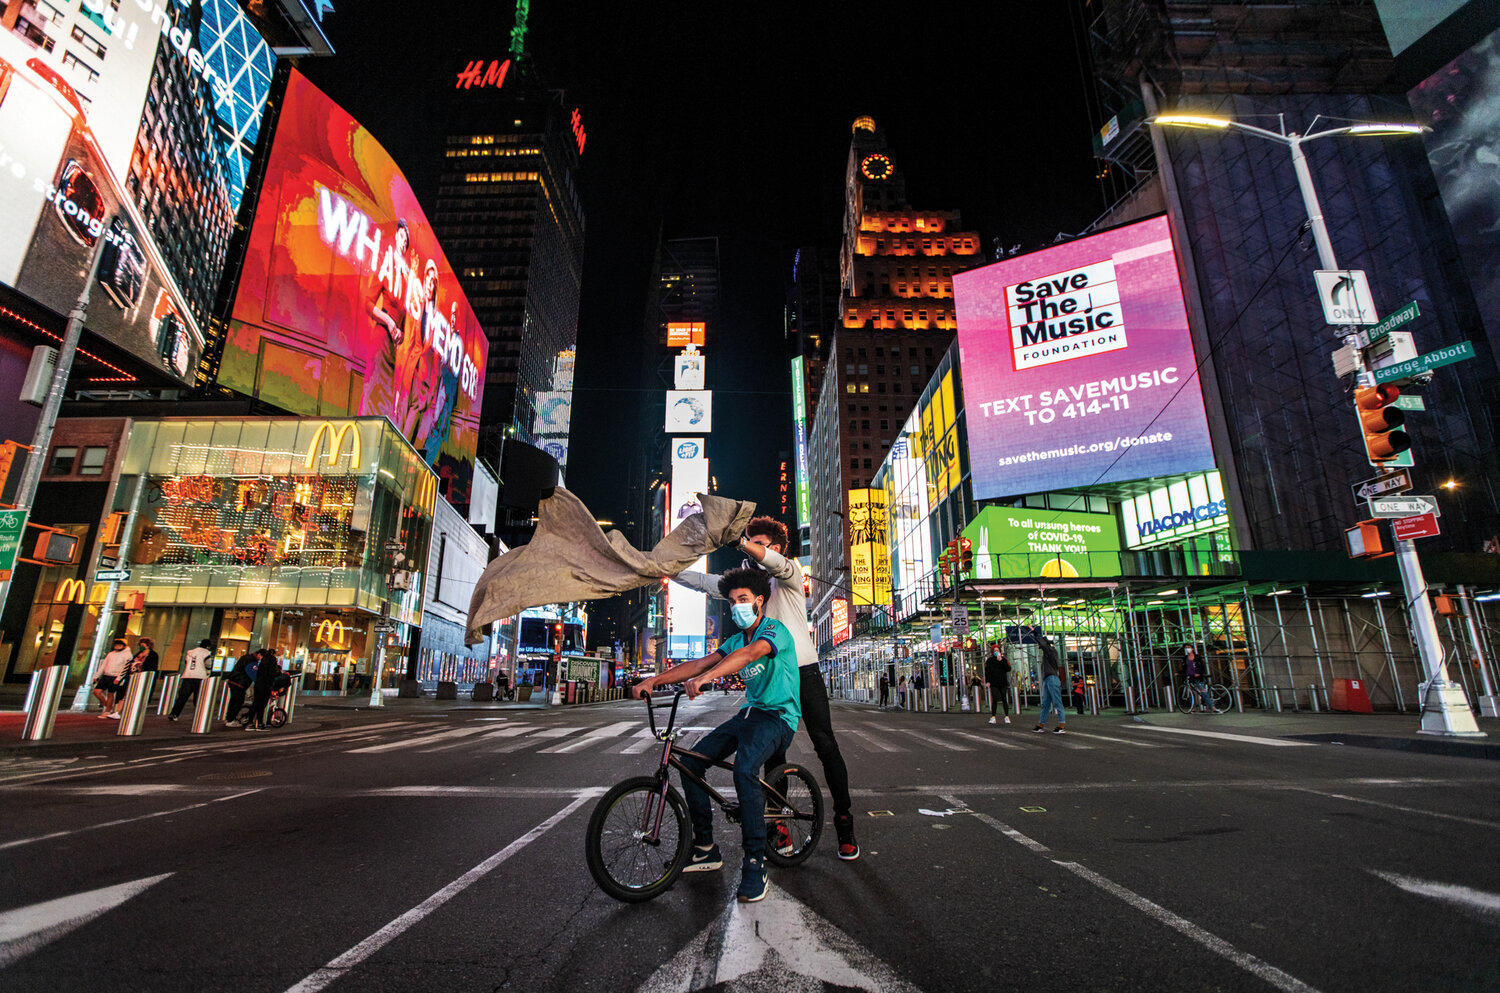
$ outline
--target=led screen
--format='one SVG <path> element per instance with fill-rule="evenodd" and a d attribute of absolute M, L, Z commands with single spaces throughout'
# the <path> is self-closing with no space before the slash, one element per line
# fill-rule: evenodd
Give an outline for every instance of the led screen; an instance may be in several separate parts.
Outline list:
<path fill-rule="evenodd" d="M 153 4 L 78 0 L 27 6 L 0 31 L 0 247 L 0 280 L 62 315 L 71 311 L 96 250 L 99 264 L 86 327 L 177 380 L 193 382 L 205 343 L 202 329 L 219 284 L 276 59 L 233 0 L 175 0 Z"/>
<path fill-rule="evenodd" d="M 666 410 L 665 429 L 667 433 L 706 433 L 712 430 L 712 391 L 670 390 L 666 394 Z"/>
<path fill-rule="evenodd" d="M 703 510 L 698 496 L 709 489 L 709 465 L 704 453 L 702 439 L 680 438 L 674 440 L 668 507 L 669 512 L 668 531 L 676 528 L 686 518 Z M 702 593 L 677 584 L 668 588 L 667 612 L 668 634 L 667 653 L 672 659 L 697 658 L 706 654 L 707 596 Z M 707 557 L 701 558 L 689 568 L 698 571 L 707 570 Z"/>
<path fill-rule="evenodd" d="M 1114 516 L 1017 507 L 985 507 L 962 533 L 971 541 L 974 578 L 1041 578 L 1066 579 L 1120 576 L 1120 541 L 1118 524 Z"/>
<path fill-rule="evenodd" d="M 468 503 L 488 343 L 407 181 L 383 147 L 360 125 L 295 70 L 290 76 L 254 222 L 219 373 L 218 383 L 299 414 L 386 416 L 444 480 L 449 502 Z M 565 419 L 569 405 L 553 396 L 545 416 Z"/>
<path fill-rule="evenodd" d="M 954 286 L 974 498 L 985 499 L 1212 469 L 1214 463 L 1176 263 L 1166 218 L 1155 218 L 955 275 Z"/>

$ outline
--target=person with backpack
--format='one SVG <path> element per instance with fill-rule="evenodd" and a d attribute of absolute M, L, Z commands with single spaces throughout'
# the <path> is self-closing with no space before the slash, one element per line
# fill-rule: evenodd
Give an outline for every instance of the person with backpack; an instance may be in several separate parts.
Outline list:
<path fill-rule="evenodd" d="M 990 693 L 991 712 L 988 723 L 993 725 L 997 723 L 996 716 L 997 703 L 1004 708 L 1004 724 L 1010 724 L 1010 690 L 1011 666 L 997 646 L 992 645 L 984 667 L 984 682 Z"/>
<path fill-rule="evenodd" d="M 248 651 L 239 657 L 226 680 L 229 690 L 228 704 L 225 713 L 225 727 L 233 726 L 244 703 L 246 692 L 253 684 L 255 676 L 255 666 L 259 659 L 260 651 Z"/>
<path fill-rule="evenodd" d="M 189 699 L 196 699 L 203 680 L 211 675 L 209 669 L 212 658 L 211 641 L 203 638 L 196 648 L 190 650 L 185 654 L 179 687 L 169 719 L 173 721 L 178 720 Z"/>
<path fill-rule="evenodd" d="M 260 651 L 260 658 L 256 665 L 253 679 L 254 697 L 249 721 L 245 730 L 266 730 L 265 713 L 271 698 L 275 691 L 278 678 L 283 671 L 273 649 L 265 648 Z"/>

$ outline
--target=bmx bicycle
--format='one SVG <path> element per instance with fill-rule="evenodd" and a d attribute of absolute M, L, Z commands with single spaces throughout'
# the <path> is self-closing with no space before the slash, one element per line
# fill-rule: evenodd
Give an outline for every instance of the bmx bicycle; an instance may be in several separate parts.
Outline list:
<path fill-rule="evenodd" d="M 679 755 L 695 756 L 717 768 L 733 770 L 732 763 L 715 760 L 675 744 L 687 731 L 676 726 L 677 708 L 684 691 L 677 690 L 670 705 L 653 703 L 649 695 L 645 698 L 651 734 L 663 743 L 661 759 L 653 774 L 626 779 L 608 790 L 594 807 L 586 832 L 585 851 L 588 868 L 596 883 L 610 896 L 627 903 L 645 902 L 667 891 L 677 880 L 689 858 L 693 838 L 686 801 L 668 779 L 671 767 L 704 789 L 731 823 L 739 823 L 739 804 L 731 797 L 727 798 L 683 764 Z M 790 867 L 805 861 L 813 853 L 823 832 L 824 808 L 821 790 L 812 775 L 799 763 L 779 764 L 762 777 L 768 832 L 766 859 L 775 866 Z M 665 727 L 658 730 L 654 711 L 671 708 Z"/>

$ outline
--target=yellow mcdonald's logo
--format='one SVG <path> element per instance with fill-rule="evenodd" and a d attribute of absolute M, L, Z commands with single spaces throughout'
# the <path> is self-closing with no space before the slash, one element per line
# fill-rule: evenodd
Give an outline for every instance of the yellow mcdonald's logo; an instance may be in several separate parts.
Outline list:
<path fill-rule="evenodd" d="M 348 647 L 345 628 L 341 621 L 325 619 L 319 622 L 314 632 L 314 642 L 323 644 L 333 648 L 343 648 Z"/>
<path fill-rule="evenodd" d="M 352 437 L 351 454 L 351 468 L 358 466 L 362 461 L 362 445 L 357 423 L 349 420 L 336 425 L 332 422 L 325 421 L 319 425 L 309 444 L 305 457 L 304 468 L 312 468 L 321 452 L 325 431 L 331 442 L 326 461 L 326 465 L 331 468 L 337 464 L 346 434 Z"/>
<path fill-rule="evenodd" d="M 87 585 L 81 580 L 74 578 L 70 578 L 60 581 L 55 598 L 55 602 L 71 602 L 82 604 L 86 602 L 87 594 Z"/>
<path fill-rule="evenodd" d="M 414 505 L 431 515 L 434 509 L 437 485 L 437 477 L 431 473 L 422 472 L 414 498 Z"/>

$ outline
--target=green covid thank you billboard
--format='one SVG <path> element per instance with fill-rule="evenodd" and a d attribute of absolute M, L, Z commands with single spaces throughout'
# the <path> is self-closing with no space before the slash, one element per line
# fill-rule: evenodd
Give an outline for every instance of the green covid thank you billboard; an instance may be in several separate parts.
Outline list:
<path fill-rule="evenodd" d="M 961 534 L 972 542 L 974 578 L 1035 579 L 1069 579 L 1119 576 L 1121 568 L 1119 526 L 1113 515 L 1012 507 L 985 507 Z"/>

